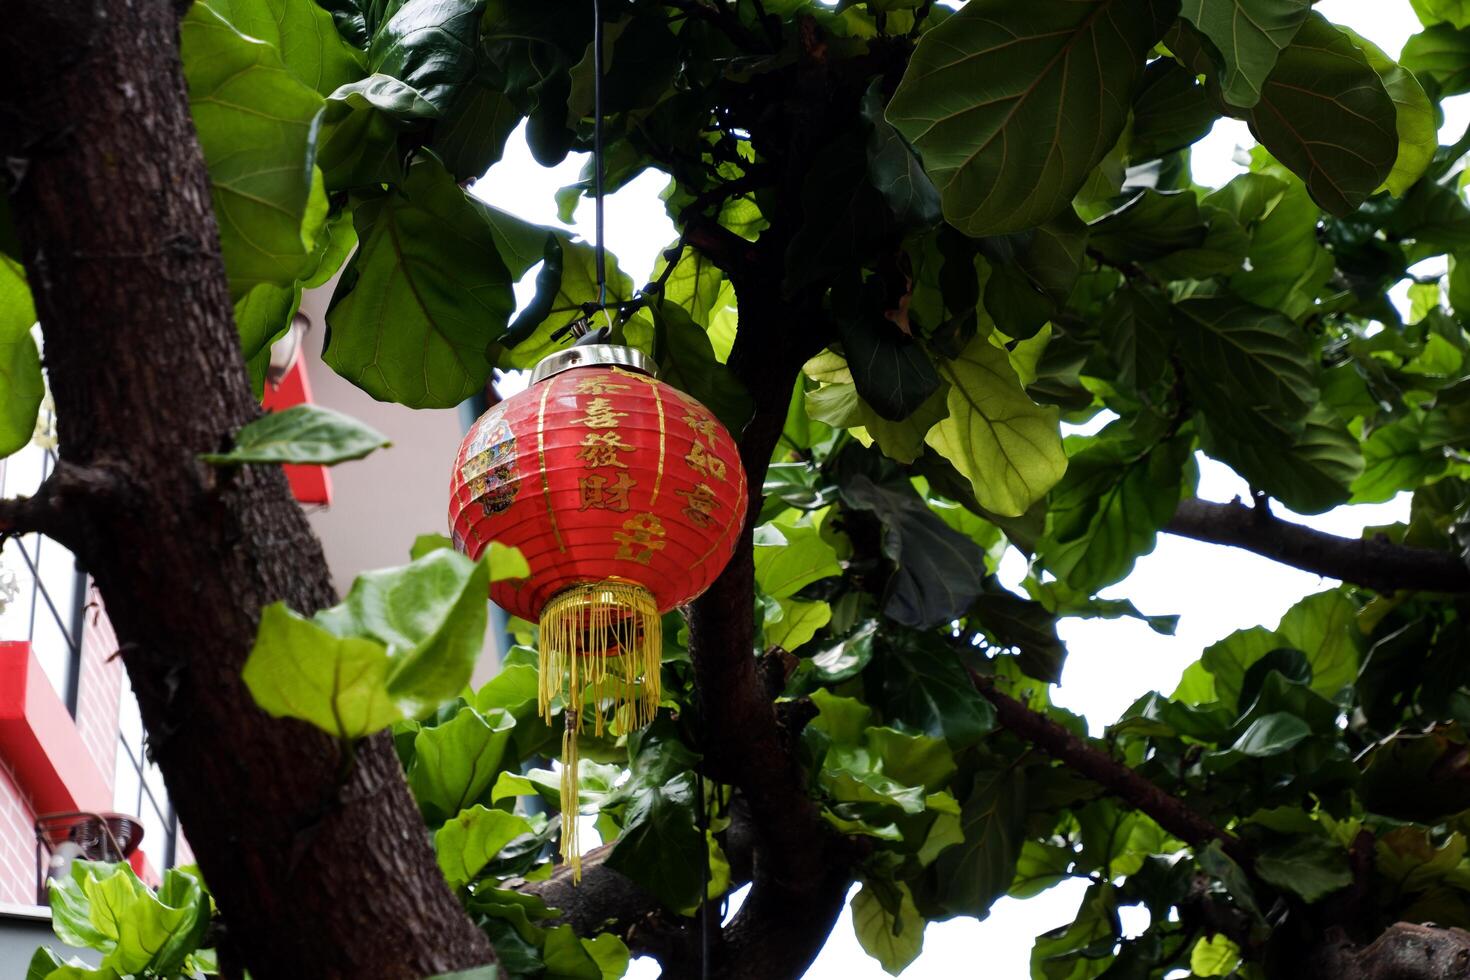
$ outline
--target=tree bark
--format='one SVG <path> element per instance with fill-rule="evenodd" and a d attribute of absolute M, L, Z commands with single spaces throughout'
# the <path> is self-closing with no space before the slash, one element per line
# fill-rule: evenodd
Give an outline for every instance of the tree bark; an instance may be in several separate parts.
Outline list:
<path fill-rule="evenodd" d="M 779 980 L 803 975 L 823 945 L 842 906 L 851 880 L 850 861 L 840 838 L 827 827 L 809 791 L 808 777 L 794 754 L 793 738 L 778 721 L 773 699 L 758 674 L 754 648 L 754 601 L 753 524 L 763 502 L 762 483 L 782 428 L 800 365 L 826 342 L 812 320 L 785 306 L 774 287 L 777 277 L 758 287 L 761 277 L 747 274 L 737 285 L 741 323 L 728 365 L 748 388 L 756 411 L 741 437 L 741 454 L 750 487 L 749 513 L 734 558 L 712 588 L 689 607 L 690 649 L 704 730 L 705 771 L 713 778 L 739 787 L 749 809 L 755 842 L 751 891 L 736 918 L 714 944 L 710 976 L 722 980 Z M 664 957 L 665 976 L 671 980 L 699 976 L 693 962 Z"/>
<path fill-rule="evenodd" d="M 198 454 L 227 447 L 235 430 L 257 416 L 235 331 L 205 168 L 190 117 L 178 54 L 177 10 L 165 0 L 103 0 L 87 4 L 8 3 L 0 55 L 4 97 L 0 142 L 15 181 L 11 204 L 43 332 L 64 463 L 91 491 L 48 495 L 50 531 L 74 549 L 101 587 L 149 735 L 149 744 L 240 956 L 255 978 L 416 978 L 493 961 L 493 950 L 448 891 L 386 735 L 366 741 L 340 784 L 338 748 L 326 735 L 299 723 L 273 720 L 256 708 L 239 675 L 263 605 L 280 599 L 307 614 L 335 600 L 323 556 L 278 467 L 215 470 L 198 462 Z"/>
<path fill-rule="evenodd" d="M 1384 538 L 1346 538 L 1278 519 L 1263 509 L 1238 503 L 1220 503 L 1193 499 L 1182 501 L 1165 531 L 1209 543 L 1238 547 L 1300 569 L 1381 591 L 1414 590 L 1457 593 L 1470 591 L 1470 565 L 1459 556 L 1447 552 L 1396 544 Z"/>
<path fill-rule="evenodd" d="M 1309 959 L 1307 975 L 1311 980 L 1470 980 L 1470 934 L 1463 930 L 1432 925 L 1400 922 L 1387 927 L 1371 944 L 1359 947 L 1335 930 L 1328 933 Z"/>

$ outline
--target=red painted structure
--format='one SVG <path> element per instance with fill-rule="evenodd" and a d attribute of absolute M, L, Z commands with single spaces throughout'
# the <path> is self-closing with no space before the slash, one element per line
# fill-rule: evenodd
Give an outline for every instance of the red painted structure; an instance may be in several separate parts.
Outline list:
<path fill-rule="evenodd" d="M 298 357 L 278 384 L 267 383 L 262 405 L 267 411 L 280 411 L 298 404 L 309 403 L 313 400 L 304 357 Z M 294 496 L 300 503 L 326 505 L 331 503 L 332 491 L 330 476 L 326 466 L 288 465 L 282 467 L 288 479 Z"/>

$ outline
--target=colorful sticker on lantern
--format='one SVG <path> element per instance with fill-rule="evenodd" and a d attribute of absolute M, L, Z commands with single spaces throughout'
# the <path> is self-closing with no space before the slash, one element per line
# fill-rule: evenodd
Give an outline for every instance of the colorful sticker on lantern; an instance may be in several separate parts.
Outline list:
<path fill-rule="evenodd" d="M 474 442 L 480 444 L 482 435 L 487 446 L 467 461 L 461 471 L 462 476 L 467 480 L 472 499 L 480 502 L 486 517 L 505 511 L 514 503 L 519 491 L 519 484 L 515 477 L 515 458 L 516 440 L 508 423 L 496 416 L 490 425 L 484 425 Z"/>
<path fill-rule="evenodd" d="M 580 510 L 601 509 L 622 512 L 628 510 L 628 491 L 636 486 L 636 482 L 625 472 L 619 472 L 615 480 L 609 484 L 609 478 L 601 474 L 594 474 L 579 478 L 579 486 L 581 498 Z"/>
<path fill-rule="evenodd" d="M 626 453 L 634 451 L 634 447 L 624 442 L 616 431 L 601 432 L 589 432 L 581 443 L 582 448 L 577 457 L 584 461 L 592 468 L 607 466 L 627 469 L 627 465 L 619 457 L 618 453 Z"/>
<path fill-rule="evenodd" d="M 726 479 L 727 466 L 725 462 L 707 451 L 702 443 L 696 441 L 691 444 L 690 451 L 684 458 L 691 468 L 706 478 L 714 478 L 722 481 Z"/>
<path fill-rule="evenodd" d="M 677 494 L 685 498 L 687 506 L 680 512 L 695 524 L 701 527 L 709 527 L 714 524 L 713 511 L 716 501 L 715 493 L 707 484 L 701 483 L 692 490 L 676 490 Z"/>
<path fill-rule="evenodd" d="M 627 413 L 614 411 L 611 403 L 606 397 L 596 397 L 584 406 L 586 415 L 581 418 L 574 419 L 573 422 L 582 424 L 593 429 L 607 429 L 618 428 L 620 418 L 626 417 Z"/>
<path fill-rule="evenodd" d="M 629 390 L 629 385 L 617 382 L 605 376 L 595 375 L 582 378 L 575 384 L 573 391 L 577 394 L 584 394 L 601 395 Z"/>
<path fill-rule="evenodd" d="M 613 532 L 613 538 L 619 545 L 615 558 L 634 561 L 647 566 L 655 552 L 663 550 L 666 546 L 666 531 L 658 517 L 650 513 L 640 513 L 624 521 L 621 531 Z"/>

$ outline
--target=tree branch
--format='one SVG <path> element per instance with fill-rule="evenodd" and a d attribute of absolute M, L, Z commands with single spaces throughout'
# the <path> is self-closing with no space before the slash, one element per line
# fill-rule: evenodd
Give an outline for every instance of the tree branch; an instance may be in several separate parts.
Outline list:
<path fill-rule="evenodd" d="M 0 543 L 10 537 L 40 532 L 75 549 L 81 538 L 87 510 L 114 498 L 123 484 L 121 473 L 105 465 L 85 466 L 58 460 L 53 471 L 31 497 L 0 498 Z"/>
<path fill-rule="evenodd" d="M 1133 808 L 1148 815 L 1169 833 L 1197 849 L 1218 841 L 1226 853 L 1247 869 L 1252 863 L 1251 851 L 1240 839 L 1215 825 L 1178 798 L 1164 791 L 1131 768 L 1090 744 L 1047 717 L 997 689 L 993 679 L 970 671 L 975 688 L 995 707 L 998 722 L 1005 728 L 1104 789 Z"/>
<path fill-rule="evenodd" d="M 1183 501 L 1165 528 L 1167 532 L 1201 541 L 1241 548 L 1296 568 L 1381 591 L 1412 590 L 1440 592 L 1470 592 L 1470 565 L 1451 553 L 1396 544 L 1382 537 L 1354 539 L 1330 534 L 1278 519 L 1264 509 L 1249 507 L 1239 502 L 1221 503 L 1192 499 Z"/>
<path fill-rule="evenodd" d="M 1347 940 L 1340 930 L 1330 930 L 1311 959 L 1309 976 L 1323 980 L 1462 980 L 1470 976 L 1470 932 L 1428 924 L 1400 922 L 1390 926 L 1370 945 L 1359 947 Z"/>

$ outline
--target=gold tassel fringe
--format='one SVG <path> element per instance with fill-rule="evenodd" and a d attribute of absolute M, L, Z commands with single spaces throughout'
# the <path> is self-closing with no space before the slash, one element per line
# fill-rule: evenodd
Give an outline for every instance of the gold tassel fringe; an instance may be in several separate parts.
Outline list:
<path fill-rule="evenodd" d="M 662 651 L 661 620 L 653 594 L 635 583 L 612 580 L 574 586 L 552 598 L 540 615 L 539 711 L 549 722 L 554 702 L 559 699 L 564 703 L 565 721 L 562 750 L 561 796 L 562 802 L 561 856 L 572 867 L 574 880 L 580 880 L 580 856 L 577 844 L 579 734 L 591 714 L 593 734 L 601 738 L 606 729 L 606 708 L 612 707 L 623 730 L 641 727 L 652 722 L 661 698 L 660 668 Z"/>

